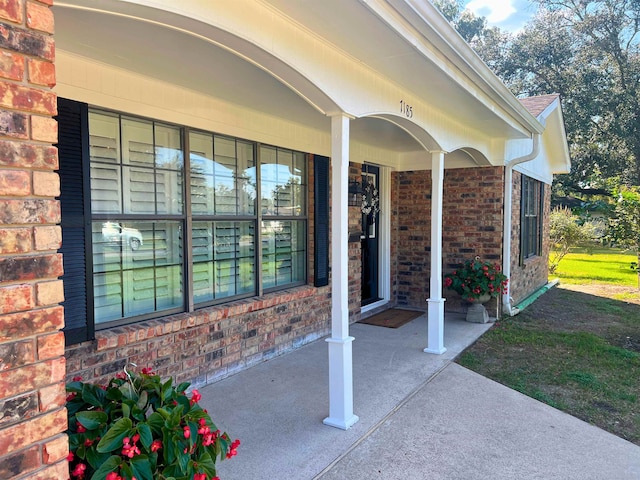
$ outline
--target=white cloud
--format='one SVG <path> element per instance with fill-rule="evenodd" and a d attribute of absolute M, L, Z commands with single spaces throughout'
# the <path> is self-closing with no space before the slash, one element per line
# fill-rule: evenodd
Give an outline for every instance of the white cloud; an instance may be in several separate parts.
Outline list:
<path fill-rule="evenodd" d="M 485 16 L 490 24 L 500 23 L 506 20 L 517 11 L 513 4 L 513 0 L 471 0 L 466 6 L 467 9 L 479 16 Z"/>

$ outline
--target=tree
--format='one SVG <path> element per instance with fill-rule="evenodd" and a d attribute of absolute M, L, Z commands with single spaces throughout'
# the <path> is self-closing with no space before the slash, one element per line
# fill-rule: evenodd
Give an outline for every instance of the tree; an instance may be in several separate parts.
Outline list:
<path fill-rule="evenodd" d="M 573 166 L 571 174 L 559 179 L 567 188 L 583 193 L 602 192 L 602 181 L 609 177 L 618 176 L 625 185 L 640 185 L 640 2 L 636 0 L 536 0 L 540 11 L 523 31 L 514 37 L 505 58 L 497 72 L 517 95 L 536 95 L 550 93 L 561 93 Z"/>
<path fill-rule="evenodd" d="M 570 209 L 558 207 L 552 210 L 550 216 L 550 241 L 551 247 L 549 263 L 549 272 L 553 274 L 556 270 L 560 262 L 564 257 L 574 247 L 593 240 L 596 235 L 596 226 L 590 222 L 585 222 L 581 224 L 578 217 L 572 213 Z"/>
<path fill-rule="evenodd" d="M 620 245 L 635 249 L 638 256 L 638 261 L 635 266 L 638 276 L 638 286 L 640 289 L 640 192 L 640 188 L 636 187 L 631 188 L 623 187 L 618 193 L 618 199 L 615 207 L 614 214 L 610 221 L 609 228 L 609 239 Z"/>

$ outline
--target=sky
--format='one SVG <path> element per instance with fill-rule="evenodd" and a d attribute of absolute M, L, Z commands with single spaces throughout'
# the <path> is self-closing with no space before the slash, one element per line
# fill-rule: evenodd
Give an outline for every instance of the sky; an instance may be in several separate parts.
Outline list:
<path fill-rule="evenodd" d="M 534 4 L 527 0 L 466 0 L 465 6 L 478 16 L 486 16 L 489 26 L 496 26 L 504 30 L 516 33 L 524 26 L 528 19 L 532 17 L 536 9 Z"/>

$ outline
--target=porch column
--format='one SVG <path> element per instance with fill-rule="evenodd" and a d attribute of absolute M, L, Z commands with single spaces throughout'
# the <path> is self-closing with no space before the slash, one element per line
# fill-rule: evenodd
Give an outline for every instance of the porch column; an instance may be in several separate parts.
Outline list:
<path fill-rule="evenodd" d="M 432 184 L 431 195 L 432 199 L 431 212 L 431 235 L 430 296 L 428 300 L 428 345 L 423 351 L 427 353 L 440 354 L 444 353 L 446 349 L 443 344 L 444 332 L 444 304 L 445 300 L 442 296 L 442 227 L 443 205 L 444 157 L 444 152 L 435 150 L 432 154 Z"/>
<path fill-rule="evenodd" d="M 349 117 L 341 113 L 331 117 L 331 136 L 332 140 L 331 155 L 331 286 L 332 307 L 331 312 L 331 338 L 327 339 L 329 358 L 329 416 L 323 420 L 324 424 L 346 430 L 359 420 L 353 413 L 352 343 L 354 338 L 349 336 L 348 287 L 348 217 L 347 213 L 348 197 L 349 139 Z"/>

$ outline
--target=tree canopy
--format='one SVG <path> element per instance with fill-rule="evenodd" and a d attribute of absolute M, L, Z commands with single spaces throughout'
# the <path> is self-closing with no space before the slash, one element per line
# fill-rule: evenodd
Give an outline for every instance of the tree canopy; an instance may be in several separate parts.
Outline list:
<path fill-rule="evenodd" d="M 488 27 L 485 19 L 463 9 L 462 2 L 455 0 L 437 0 L 433 3 L 513 92 L 518 97 L 555 93 L 560 93 L 572 161 L 572 173 L 558 177 L 556 187 L 568 192 L 601 193 L 609 191 L 612 180 L 623 185 L 640 185 L 640 0 L 534 0 L 538 8 L 536 15 L 521 31 L 513 35 Z"/>

